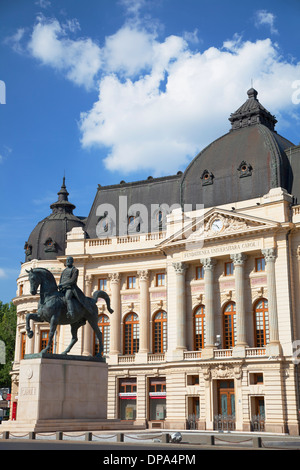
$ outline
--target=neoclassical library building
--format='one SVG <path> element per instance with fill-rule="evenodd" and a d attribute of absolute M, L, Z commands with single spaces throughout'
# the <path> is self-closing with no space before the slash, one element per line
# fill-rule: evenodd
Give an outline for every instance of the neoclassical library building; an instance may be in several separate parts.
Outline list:
<path fill-rule="evenodd" d="M 114 314 L 108 312 L 104 300 L 98 299 L 99 325 L 103 335 L 104 353 L 108 367 L 108 419 L 116 418 L 151 428 L 176 429 L 259 431 L 299 435 L 300 287 L 300 187 L 300 148 L 275 132 L 276 118 L 259 102 L 257 90 L 251 88 L 244 103 L 229 118 L 229 131 L 202 150 L 183 172 L 168 176 L 106 186 L 98 186 L 93 204 L 86 219 L 73 214 L 75 207 L 69 200 L 64 178 L 57 200 L 50 207 L 52 212 L 33 229 L 25 244 L 25 258 L 17 282 L 17 293 L 13 301 L 18 309 L 15 354 L 12 370 L 11 419 L 18 414 L 18 390 L 20 363 L 26 354 L 42 351 L 48 341 L 49 323 L 32 323 L 34 334 L 30 340 L 26 335 L 25 314 L 37 311 L 39 295 L 31 295 L 27 271 L 38 266 L 51 270 L 58 284 L 68 256 L 72 256 L 79 273 L 77 284 L 88 297 L 100 288 L 109 294 Z M 90 324 L 79 329 L 79 339 L 70 354 L 96 355 L 99 345 Z M 71 338 L 70 326 L 59 326 L 53 342 L 52 353 L 63 352 Z"/>

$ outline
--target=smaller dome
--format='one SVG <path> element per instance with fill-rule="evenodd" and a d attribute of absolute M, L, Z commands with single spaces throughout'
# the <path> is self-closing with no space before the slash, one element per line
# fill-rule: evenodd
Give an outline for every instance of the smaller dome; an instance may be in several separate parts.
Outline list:
<path fill-rule="evenodd" d="M 77 217 L 72 213 L 76 206 L 68 201 L 68 194 L 65 183 L 65 178 L 64 176 L 62 185 L 58 195 L 58 200 L 50 206 L 52 213 L 47 217 L 38 223 L 31 233 L 24 246 L 25 254 L 25 262 L 35 259 L 44 260 L 54 260 L 57 256 L 65 255 L 66 239 L 66 234 L 75 227 L 80 227 L 84 228 L 84 221 L 80 218 Z"/>

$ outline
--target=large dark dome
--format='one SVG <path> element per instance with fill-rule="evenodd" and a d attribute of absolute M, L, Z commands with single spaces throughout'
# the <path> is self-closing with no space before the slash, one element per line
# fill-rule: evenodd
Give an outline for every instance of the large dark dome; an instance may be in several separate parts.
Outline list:
<path fill-rule="evenodd" d="M 73 213 L 75 206 L 68 201 L 68 194 L 65 184 L 65 178 L 63 178 L 63 183 L 59 192 L 58 191 L 59 200 L 51 205 L 52 213 L 47 217 L 38 223 L 31 233 L 25 245 L 25 261 L 30 261 L 34 259 L 43 260 L 53 260 L 60 255 L 64 255 L 66 244 L 66 234 L 75 227 L 84 227 L 84 223 L 82 219 L 76 217 Z"/>
<path fill-rule="evenodd" d="M 261 105 L 257 98 L 257 91 L 252 88 L 247 92 L 248 98 L 244 104 L 230 116 L 231 130 L 226 134 L 213 142 L 196 156 L 184 173 L 181 185 L 181 204 L 202 204 L 206 207 L 212 207 L 230 202 L 249 199 L 262 196 L 268 193 L 271 188 L 282 187 L 291 193 L 293 180 L 291 167 L 285 149 L 294 146 L 291 142 L 277 134 L 275 130 L 276 118 Z"/>

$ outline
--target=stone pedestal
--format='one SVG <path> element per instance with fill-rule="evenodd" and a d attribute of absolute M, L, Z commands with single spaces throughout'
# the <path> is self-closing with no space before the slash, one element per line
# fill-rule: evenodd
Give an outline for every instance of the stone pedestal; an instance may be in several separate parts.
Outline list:
<path fill-rule="evenodd" d="M 28 420 L 35 422 L 47 419 L 105 419 L 107 415 L 107 389 L 108 367 L 106 363 L 83 360 L 73 360 L 57 358 L 23 359 L 20 366 L 19 389 L 17 413 L 17 420 Z"/>
<path fill-rule="evenodd" d="M 19 430 L 40 432 L 61 430 L 66 431 L 112 429 L 119 429 L 120 420 L 107 420 L 107 395 L 108 365 L 96 358 L 83 356 L 65 356 L 45 354 L 33 354 L 21 361 L 20 366 L 19 387 L 17 411 L 17 417 L 15 421 L 4 422 L 1 427 L 13 432 Z"/>

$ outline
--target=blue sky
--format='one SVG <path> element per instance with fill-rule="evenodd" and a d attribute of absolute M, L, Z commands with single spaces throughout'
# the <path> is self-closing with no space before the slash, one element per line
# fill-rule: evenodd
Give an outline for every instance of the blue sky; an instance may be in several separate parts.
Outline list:
<path fill-rule="evenodd" d="M 206 145 L 229 130 L 228 117 L 247 99 L 246 92 L 252 83 L 259 93 L 258 98 L 278 119 L 276 130 L 297 145 L 300 141 L 300 75 L 299 30 L 300 4 L 299 0 L 238 2 L 229 0 L 47 0 L 1 0 L 0 5 L 0 103 L 0 247 L 0 300 L 7 302 L 15 296 L 17 275 L 24 258 L 24 244 L 34 226 L 51 212 L 49 205 L 55 201 L 65 172 L 69 198 L 76 206 L 75 214 L 87 217 L 99 184 L 104 185 L 175 173 L 184 169 L 191 159 Z"/>

